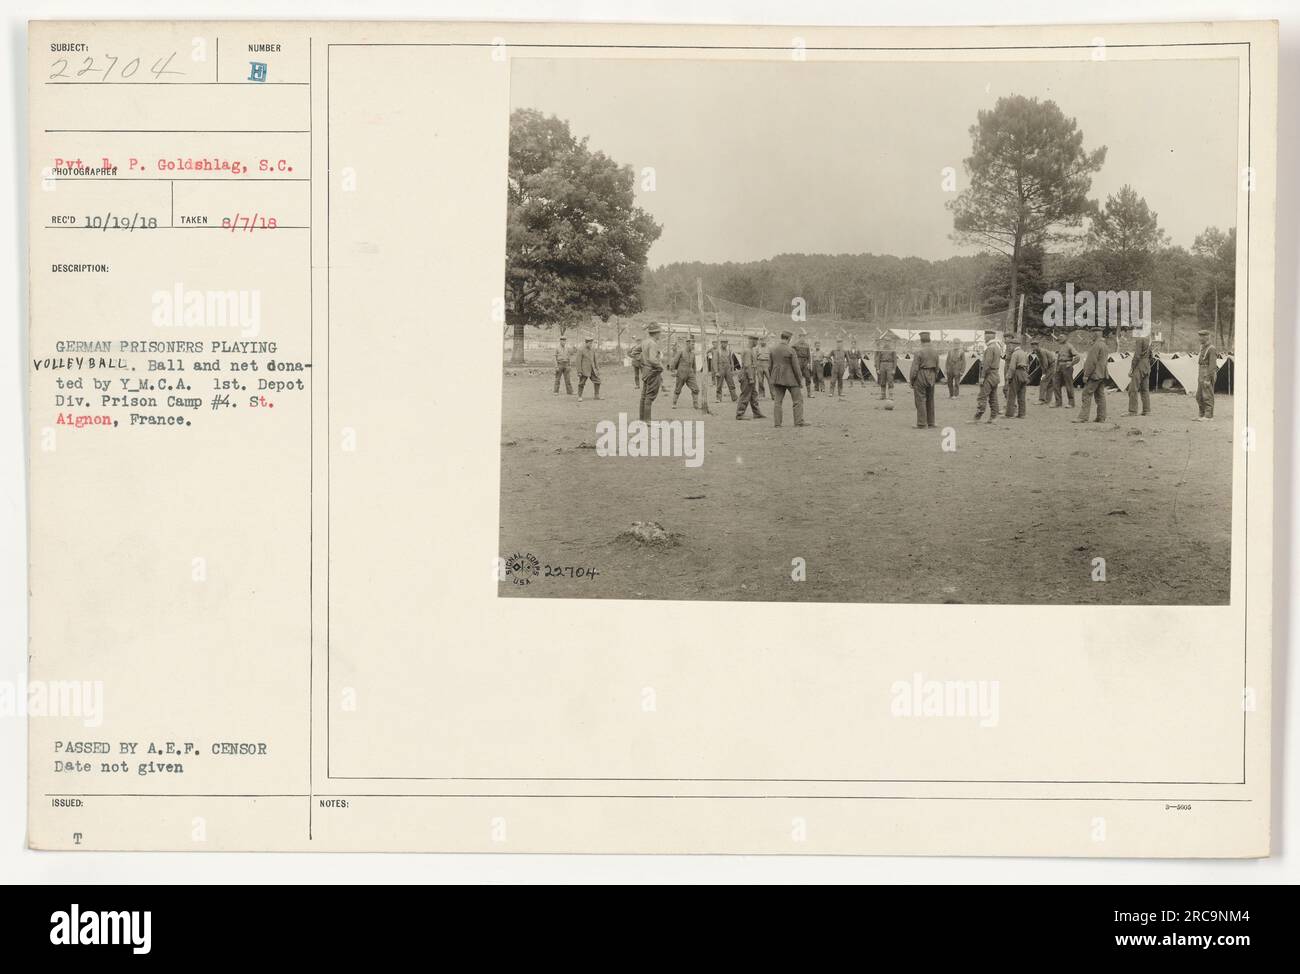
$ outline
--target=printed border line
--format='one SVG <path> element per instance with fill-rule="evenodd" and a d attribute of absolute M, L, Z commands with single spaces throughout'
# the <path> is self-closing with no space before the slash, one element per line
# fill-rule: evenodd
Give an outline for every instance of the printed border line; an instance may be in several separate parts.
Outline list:
<path fill-rule="evenodd" d="M 443 799 L 531 799 L 535 798 L 572 799 L 584 798 L 650 800 L 677 799 L 712 800 L 820 800 L 869 801 L 917 801 L 917 796 L 895 795 L 870 796 L 850 795 L 722 795 L 533 794 L 383 793 L 374 794 L 320 793 L 316 797 L 359 799 L 377 798 L 414 799 L 426 798 Z M 1174 799 L 1118 796 L 1106 797 L 976 796 L 924 796 L 931 800 L 956 801 L 1007 801 L 1093 802 L 1100 801 L 1179 803 L 1213 802 L 1218 803 L 1253 803 L 1252 798 L 1186 798 Z M 44 797 L 107 798 L 235 798 L 248 799 L 309 797 L 302 794 L 274 793 L 266 794 L 194 793 L 46 793 Z"/>
<path fill-rule="evenodd" d="M 314 658 L 315 651 L 314 630 L 315 601 L 314 572 L 315 549 L 314 538 L 315 415 L 314 411 L 315 383 L 313 374 L 309 396 L 309 417 L 308 430 L 309 452 L 308 484 L 309 504 L 309 547 L 308 551 L 309 585 L 308 613 L 309 631 L 308 647 L 309 681 L 307 705 L 308 713 L 308 769 L 307 782 L 308 840 L 313 839 L 314 781 Z M 315 350 L 314 327 L 314 301 L 315 279 L 314 256 L 314 219 L 315 213 L 314 180 L 314 121 L 315 107 L 312 83 L 313 78 L 314 50 L 313 37 L 307 37 L 309 78 L 308 89 L 309 110 L 308 115 L 309 153 L 308 178 L 309 183 L 308 256 L 309 337 L 308 358 L 314 359 Z"/>
<path fill-rule="evenodd" d="M 1247 749 L 1248 713 L 1245 706 L 1245 695 L 1248 691 L 1249 599 L 1249 463 L 1251 450 L 1245 451 L 1243 478 L 1243 530 L 1245 534 L 1243 542 L 1243 601 L 1242 624 L 1243 628 L 1242 711 L 1242 785 L 1247 781 Z M 1249 392 L 1248 385 L 1250 373 L 1249 349 L 1251 336 L 1250 271 L 1251 205 L 1254 189 L 1253 176 L 1251 186 L 1246 195 L 1246 223 L 1245 246 L 1246 276 L 1245 284 L 1246 308 L 1246 364 L 1245 403 L 1243 413 L 1243 429 L 1249 429 Z M 1252 47 L 1247 43 L 1246 128 L 1247 140 L 1246 167 L 1253 172 L 1253 120 Z M 1234 352 L 1236 337 L 1236 312 L 1234 308 Z M 1274 263 L 1276 251 L 1276 242 L 1274 248 Z M 1235 369 L 1234 365 L 1234 387 L 1235 391 Z"/>
<path fill-rule="evenodd" d="M 326 664 L 326 780 L 456 781 L 461 780 L 519 781 L 739 782 L 766 783 L 797 781 L 824 783 L 952 783 L 991 784 L 1246 785 L 1248 718 L 1243 706 L 1242 729 L 1242 776 L 1240 781 L 1150 782 L 1120 780 L 1094 781 L 1056 781 L 1048 779 L 767 779 L 695 778 L 555 778 L 551 777 L 481 778 L 394 776 L 334 776 L 331 771 L 330 703 L 331 643 L 329 592 L 332 561 L 332 526 L 330 511 L 332 456 L 327 442 L 326 457 L 326 623 L 325 642 Z M 1253 166 L 1253 74 L 1251 41 L 1139 43 L 1107 45 L 1117 49 L 1154 49 L 1212 47 L 1246 47 L 1247 142 L 1246 166 Z M 720 51 L 786 51 L 789 45 L 746 46 L 728 45 L 566 44 L 519 43 L 506 46 L 515 49 L 574 49 Z M 326 62 L 326 135 L 327 175 L 333 176 L 330 164 L 332 121 L 329 108 L 332 76 L 330 59 L 333 47 L 393 47 L 486 48 L 496 46 L 490 42 L 328 42 Z M 805 47 L 810 51 L 859 52 L 905 51 L 1040 51 L 1092 49 L 1092 44 L 1060 45 L 944 46 L 922 47 Z M 1247 688 L 1249 637 L 1248 594 L 1250 576 L 1248 558 L 1249 458 L 1248 451 L 1243 474 L 1243 531 L 1247 531 L 1243 553 L 1243 695 Z M 332 293 L 330 289 L 331 184 L 328 178 L 326 198 L 327 295 L 326 308 L 326 426 L 329 434 L 332 393 L 332 356 L 329 351 L 332 328 Z M 1246 349 L 1247 385 L 1250 369 L 1249 287 L 1250 275 L 1250 192 L 1246 201 L 1246 303 L 1248 316 Z M 1248 420 L 1249 391 L 1246 387 L 1244 420 Z M 928 796 L 911 796 L 915 800 L 927 800 Z M 620 797 L 594 795 L 569 797 Z M 693 797 L 664 795 L 643 797 Z M 1238 117 L 1237 132 L 1239 137 L 1241 121 Z"/>
<path fill-rule="evenodd" d="M 1242 785 L 1244 781 L 1114 780 L 1063 779 L 994 779 L 822 778 L 689 777 L 512 777 L 484 776 L 474 777 L 458 776 L 436 777 L 396 776 L 359 776 L 331 775 L 328 780 L 339 781 L 427 781 L 450 782 L 540 782 L 713 783 L 808 783 L 831 784 L 993 784 L 1092 785 L 1177 786 L 1219 786 Z"/>
<path fill-rule="evenodd" d="M 994 51 L 1089 50 L 1095 48 L 1095 43 L 1082 44 L 1040 45 L 938 46 L 804 46 L 806 51 L 845 52 L 907 52 L 930 51 Z M 719 51 L 791 51 L 791 45 L 695 45 L 649 44 L 505 43 L 506 48 L 555 49 L 621 49 Z M 445 48 L 485 48 L 498 46 L 493 42 L 330 42 L 329 47 L 422 47 Z M 1187 47 L 1250 46 L 1250 41 L 1190 42 L 1107 44 L 1106 48 L 1125 49 Z M 1068 28 L 1095 25 L 1049 25 Z M 800 29 L 809 30 L 841 28 L 823 28 L 814 26 Z M 691 27 L 711 26 L 707 25 L 680 25 Z M 1130 28 L 1134 24 L 1117 25 Z"/>

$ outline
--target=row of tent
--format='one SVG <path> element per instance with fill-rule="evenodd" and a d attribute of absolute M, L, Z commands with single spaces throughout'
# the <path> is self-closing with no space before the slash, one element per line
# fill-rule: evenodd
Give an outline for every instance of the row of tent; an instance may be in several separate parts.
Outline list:
<path fill-rule="evenodd" d="M 1155 354 L 1149 380 L 1150 389 L 1180 392 L 1191 394 L 1195 392 L 1199 371 L 1197 353 L 1164 352 Z M 1109 371 L 1107 389 L 1124 391 L 1128 384 L 1128 360 L 1132 354 L 1128 352 L 1113 352 L 1108 355 Z M 1234 360 L 1232 355 L 1226 355 L 1220 363 L 1216 376 L 1215 392 L 1232 394 L 1234 384 Z M 912 353 L 901 352 L 897 355 L 895 380 L 906 382 L 912 363 Z M 979 380 L 979 357 L 968 355 L 966 370 L 960 380 L 962 384 L 977 384 Z M 1037 385 L 1041 377 L 1037 358 L 1031 358 L 1030 371 L 1030 385 Z M 867 378 L 876 382 L 873 357 L 864 357 L 862 361 Z M 1076 362 L 1074 385 L 1082 386 L 1081 359 Z M 940 377 L 946 380 L 945 356 L 940 356 Z"/>

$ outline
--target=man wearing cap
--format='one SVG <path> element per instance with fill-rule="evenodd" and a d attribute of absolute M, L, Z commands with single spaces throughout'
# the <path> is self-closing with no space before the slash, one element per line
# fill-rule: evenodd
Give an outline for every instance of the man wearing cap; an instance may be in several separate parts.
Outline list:
<path fill-rule="evenodd" d="M 573 391 L 570 379 L 571 354 L 567 346 L 565 336 L 559 338 L 555 359 L 556 365 L 553 395 L 558 395 L 561 377 L 563 377 L 566 394 L 571 396 Z"/>
<path fill-rule="evenodd" d="M 828 393 L 834 392 L 838 398 L 844 398 L 843 387 L 845 373 L 848 369 L 850 364 L 849 356 L 844 349 L 843 339 L 838 339 L 834 350 L 829 353 L 828 360 L 830 367 L 830 373 L 828 383 Z"/>
<path fill-rule="evenodd" d="M 795 427 L 807 426 L 803 419 L 803 399 L 801 384 L 804 380 L 801 363 L 797 351 L 788 344 L 793 332 L 783 330 L 780 343 L 773 348 L 771 356 L 771 377 L 774 407 L 774 427 L 779 428 L 782 424 L 782 405 L 787 390 L 792 398 Z"/>
<path fill-rule="evenodd" d="M 1200 348 L 1198 354 L 1198 378 L 1196 398 L 1199 411 L 1198 421 L 1209 421 L 1213 419 L 1215 392 L 1214 386 L 1217 375 L 1219 352 L 1210 342 L 1210 331 L 1202 329 L 1198 333 Z"/>
<path fill-rule="evenodd" d="M 1013 353 L 1019 346 L 1019 337 L 1013 334 L 1004 341 L 1003 364 L 1003 382 L 1002 387 L 1005 398 L 1004 412 L 1008 418 L 1013 418 L 1012 402 L 1013 392 L 1011 381 L 1010 360 Z"/>
<path fill-rule="evenodd" d="M 766 335 L 761 339 L 756 355 L 758 363 L 756 390 L 760 395 L 771 396 L 770 380 L 771 362 L 771 353 Z"/>
<path fill-rule="evenodd" d="M 1026 410 L 1026 394 L 1028 382 L 1029 349 L 1027 336 L 1021 335 L 1014 344 L 1010 344 L 1007 359 L 1007 395 L 1006 418 L 1024 418 Z"/>
<path fill-rule="evenodd" d="M 944 369 L 949 394 L 949 398 L 958 398 L 961 380 L 966 370 L 966 354 L 963 343 L 959 340 L 954 340 L 945 360 Z"/>
<path fill-rule="evenodd" d="M 1057 350 L 1056 367 L 1057 371 L 1053 391 L 1053 408 L 1061 408 L 1063 404 L 1062 390 L 1068 397 L 1069 407 L 1074 408 L 1075 404 L 1074 381 L 1074 368 L 1079 356 L 1071 342 L 1067 339 L 1061 339 Z"/>
<path fill-rule="evenodd" d="M 913 391 L 917 417 L 917 428 L 922 429 L 935 427 L 935 402 L 934 397 L 939 369 L 939 354 L 931 343 L 929 331 L 921 331 L 920 336 L 920 347 L 912 358 L 909 379 Z"/>
<path fill-rule="evenodd" d="M 662 329 L 658 323 L 652 322 L 647 329 L 647 336 L 641 345 L 641 366 L 643 370 L 639 417 L 641 421 L 650 422 L 653 403 L 660 391 L 663 371 L 662 352 L 658 343 L 658 337 Z"/>
<path fill-rule="evenodd" d="M 593 399 L 600 400 L 600 379 L 597 360 L 597 351 L 594 345 L 594 335 L 584 335 L 584 345 L 579 351 L 577 359 L 578 383 L 578 395 L 577 402 L 582 404 L 585 385 L 590 380 L 593 387 Z"/>
<path fill-rule="evenodd" d="M 815 391 L 823 391 L 825 387 L 824 385 L 826 357 L 822 350 L 820 341 L 815 341 L 811 362 L 813 374 L 813 382 Z"/>
<path fill-rule="evenodd" d="M 1153 356 L 1150 335 L 1135 335 L 1135 346 L 1130 365 L 1129 382 L 1127 390 L 1129 403 L 1128 416 L 1138 415 L 1139 399 L 1141 403 L 1141 416 L 1149 415 L 1150 411 L 1149 378 L 1153 363 Z"/>
<path fill-rule="evenodd" d="M 862 357 L 857 345 L 856 337 L 851 341 L 848 353 L 848 375 L 850 388 L 852 388 L 856 382 L 862 379 L 862 373 L 861 369 L 862 361 Z"/>
<path fill-rule="evenodd" d="M 1073 422 L 1080 423 L 1088 423 L 1091 404 L 1094 400 L 1097 405 L 1095 422 L 1104 422 L 1106 418 L 1105 382 L 1108 377 L 1108 364 L 1109 350 L 1104 330 L 1099 330 L 1085 358 L 1081 373 L 1084 384 L 1079 415 Z"/>
<path fill-rule="evenodd" d="M 986 345 L 980 363 L 980 384 L 974 421 L 980 421 L 987 406 L 990 413 L 988 422 L 992 423 L 998 417 L 998 386 L 1000 381 L 999 372 L 1004 350 L 1002 343 L 997 340 L 995 330 L 986 330 L 984 334 Z"/>
<path fill-rule="evenodd" d="M 628 356 L 633 372 L 634 384 L 634 388 L 639 388 L 641 383 L 642 365 L 642 350 L 640 341 L 633 333 L 631 340 Z"/>
<path fill-rule="evenodd" d="M 1040 374 L 1038 404 L 1049 404 L 1052 396 L 1057 373 L 1056 360 L 1056 355 L 1049 349 L 1041 347 L 1040 342 L 1036 340 L 1031 343 L 1032 353 L 1038 359 Z"/>
<path fill-rule="evenodd" d="M 737 396 L 734 377 L 734 365 L 728 339 L 723 339 L 715 360 L 716 401 L 721 402 L 721 394 L 724 381 L 728 389 L 733 402 L 737 401 Z"/>
<path fill-rule="evenodd" d="M 811 351 L 806 337 L 807 333 L 806 329 L 801 329 L 799 338 L 792 346 L 799 361 L 801 379 L 804 386 L 804 391 L 809 399 L 813 398 L 813 373 L 811 365 Z"/>
<path fill-rule="evenodd" d="M 673 370 L 672 364 L 676 357 L 679 344 L 677 335 L 669 329 L 666 340 L 666 349 L 663 355 L 663 363 L 665 374 L 671 374 Z"/>
<path fill-rule="evenodd" d="M 880 340 L 875 355 L 875 368 L 880 389 L 880 400 L 893 400 L 894 373 L 897 365 L 897 355 L 892 346 L 893 342 L 890 336 L 886 335 Z"/>
<path fill-rule="evenodd" d="M 764 418 L 758 407 L 757 385 L 759 369 L 759 362 L 757 357 L 758 339 L 757 335 L 749 335 L 747 341 L 747 347 L 742 350 L 741 357 L 740 382 L 741 392 L 736 415 L 737 420 L 746 419 L 745 413 L 747 408 L 751 409 L 755 419 Z"/>
<path fill-rule="evenodd" d="M 690 389 L 692 396 L 692 404 L 693 408 L 699 409 L 699 388 L 696 378 L 696 364 L 694 342 L 693 336 L 687 336 L 684 347 L 680 348 L 674 355 L 670 364 L 676 375 L 676 382 L 672 404 L 672 408 L 676 409 L 678 399 L 683 386 Z"/>

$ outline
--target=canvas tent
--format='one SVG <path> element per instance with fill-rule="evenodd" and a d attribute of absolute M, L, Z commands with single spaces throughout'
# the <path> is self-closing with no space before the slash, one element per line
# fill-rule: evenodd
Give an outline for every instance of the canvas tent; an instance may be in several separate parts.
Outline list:
<path fill-rule="evenodd" d="M 1218 393 L 1233 394 L 1235 379 L 1235 364 L 1233 355 L 1227 355 L 1220 365 L 1216 376 L 1215 391 Z"/>
<path fill-rule="evenodd" d="M 965 370 L 959 380 L 960 384 L 975 384 L 979 383 L 980 356 L 971 354 L 968 350 Z M 946 380 L 946 373 L 943 371 L 941 359 L 941 373 Z"/>
<path fill-rule="evenodd" d="M 968 350 L 965 370 L 960 380 L 961 384 L 977 384 L 979 379 L 980 356 Z M 899 351 L 896 360 L 895 381 L 904 383 L 908 381 L 913 358 L 912 353 Z M 873 353 L 867 353 L 863 359 L 863 369 L 864 381 L 878 382 L 875 370 Z M 941 349 L 939 372 L 939 380 L 946 381 L 947 376 L 945 368 L 946 352 Z"/>
<path fill-rule="evenodd" d="M 865 353 L 862 360 L 863 366 L 862 371 L 864 381 L 873 382 L 878 381 L 875 365 L 875 358 L 874 353 Z M 910 355 L 907 365 L 903 365 L 903 357 L 900 353 L 896 363 L 894 379 L 896 383 L 900 382 L 907 383 L 907 375 L 906 368 L 910 367 Z"/>
<path fill-rule="evenodd" d="M 1155 353 L 1149 381 L 1151 390 L 1178 391 L 1192 395 L 1195 391 L 1199 369 L 1197 356 L 1194 352 Z M 1126 392 L 1132 352 L 1111 352 L 1108 356 L 1108 371 L 1107 390 Z M 1235 378 L 1234 356 L 1228 355 L 1220 362 L 1215 385 L 1216 392 L 1231 394 Z M 1037 358 L 1030 358 L 1030 385 L 1041 383 L 1041 373 Z M 1080 387 L 1084 384 L 1081 372 L 1082 358 L 1075 362 L 1074 386 Z M 975 368 L 969 381 L 977 381 L 979 371 Z"/>
<path fill-rule="evenodd" d="M 1151 388 L 1169 391 L 1179 391 L 1190 394 L 1195 392 L 1199 368 L 1196 354 L 1174 352 L 1165 354 L 1157 354 L 1154 358 L 1151 380 Z"/>
<path fill-rule="evenodd" d="M 1155 353 L 1148 387 L 1154 390 L 1179 391 L 1189 395 L 1195 393 L 1199 373 L 1198 356 L 1194 353 Z M 1108 355 L 1109 371 L 1107 388 L 1122 391 L 1127 390 L 1130 352 L 1119 352 Z M 1232 394 L 1235 369 L 1232 355 L 1227 355 L 1220 363 L 1216 375 L 1215 392 Z M 1074 385 L 1080 386 L 1084 383 L 1077 363 Z"/>
<path fill-rule="evenodd" d="M 1153 390 L 1175 391 L 1190 394 L 1195 392 L 1198 373 L 1198 360 L 1194 353 L 1157 353 L 1154 358 L 1149 387 Z M 1107 390 L 1123 392 L 1127 389 L 1131 352 L 1112 352 L 1108 356 Z M 1228 355 L 1220 364 L 1215 383 L 1216 393 L 1232 394 L 1235 378 L 1235 366 L 1232 355 Z M 962 384 L 973 384 L 979 381 L 980 356 L 968 350 L 967 365 L 961 380 Z M 905 383 L 911 368 L 912 353 L 900 351 L 897 358 L 895 381 Z M 875 382 L 874 356 L 869 353 L 864 356 L 864 380 Z M 1036 385 L 1042 380 L 1037 357 L 1031 357 L 1030 370 L 1030 385 Z M 1082 360 L 1075 362 L 1074 386 L 1083 386 L 1081 371 Z M 940 364 L 940 378 L 946 380 L 943 355 Z"/>
<path fill-rule="evenodd" d="M 1199 372 L 1198 356 L 1194 353 L 1158 353 L 1154 358 L 1149 388 L 1195 394 Z M 1235 376 L 1235 364 L 1233 355 L 1227 355 L 1220 363 L 1216 375 L 1215 392 L 1229 394 L 1233 392 Z"/>
<path fill-rule="evenodd" d="M 1112 391 L 1124 391 L 1127 387 L 1130 352 L 1113 352 L 1108 355 L 1108 374 L 1106 388 Z M 1080 388 L 1085 384 L 1082 375 L 1083 358 L 1076 360 L 1073 385 Z"/>
<path fill-rule="evenodd" d="M 899 351 L 896 359 L 895 382 L 907 383 L 911 368 L 913 357 L 912 353 Z M 979 358 L 968 351 L 966 368 L 960 381 L 964 384 L 974 383 L 978 381 Z M 864 379 L 874 382 L 878 381 L 874 365 L 874 354 L 866 354 L 864 358 Z M 947 376 L 944 367 L 945 355 L 940 355 L 939 378 L 946 381 Z"/>

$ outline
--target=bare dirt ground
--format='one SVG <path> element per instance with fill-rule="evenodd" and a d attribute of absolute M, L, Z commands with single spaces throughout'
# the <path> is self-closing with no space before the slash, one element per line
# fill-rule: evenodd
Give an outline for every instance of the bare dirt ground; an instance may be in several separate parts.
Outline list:
<path fill-rule="evenodd" d="M 655 404 L 654 419 L 704 420 L 704 463 L 693 470 L 680 458 L 599 457 L 593 448 L 598 420 L 637 416 L 639 395 L 628 369 L 607 367 L 600 402 L 551 393 L 553 376 L 547 369 L 509 368 L 504 379 L 500 548 L 502 556 L 532 555 L 539 573 L 518 572 L 498 586 L 502 596 L 852 602 L 1055 604 L 1226 604 L 1229 598 L 1232 396 L 1218 395 L 1214 422 L 1197 424 L 1195 399 L 1180 393 L 1153 393 L 1150 417 L 1127 417 L 1127 396 L 1109 392 L 1107 423 L 1072 424 L 1076 412 L 1037 405 L 1038 389 L 1031 386 L 1026 419 L 972 424 L 977 388 L 964 385 L 957 401 L 938 389 L 935 430 L 917 430 L 910 388 L 895 386 L 895 410 L 885 410 L 874 385 L 846 387 L 843 401 L 819 394 L 805 405 L 806 428 L 794 428 L 787 398 L 783 427 L 774 429 L 770 399 L 759 400 L 766 419 L 737 422 L 728 395 L 706 416 L 689 408 L 689 392 L 673 411 L 670 378 Z M 620 535 L 637 522 L 658 521 L 673 537 L 668 544 L 648 544 Z M 791 580 L 794 558 L 806 560 L 806 581 Z M 945 426 L 955 430 L 956 450 L 940 449 Z M 1095 558 L 1105 558 L 1105 582 L 1093 580 Z M 570 570 L 595 568 L 596 576 L 569 577 Z"/>

